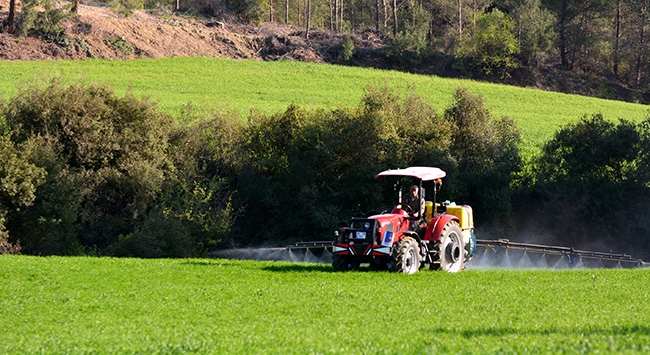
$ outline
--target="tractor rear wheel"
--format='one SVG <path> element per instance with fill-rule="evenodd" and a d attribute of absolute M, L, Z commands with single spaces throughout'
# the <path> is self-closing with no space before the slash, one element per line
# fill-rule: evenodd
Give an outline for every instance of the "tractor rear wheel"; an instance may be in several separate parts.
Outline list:
<path fill-rule="evenodd" d="M 453 221 L 449 221 L 445 226 L 440 237 L 438 255 L 439 255 L 440 269 L 450 272 L 459 272 L 464 268 L 465 258 L 464 242 L 463 241 L 462 232 L 457 222 Z"/>
<path fill-rule="evenodd" d="M 394 248 L 391 257 L 392 270 L 398 272 L 409 274 L 413 274 L 419 270 L 421 261 L 420 258 L 420 249 L 417 241 L 411 237 L 405 237 L 399 241 Z"/>

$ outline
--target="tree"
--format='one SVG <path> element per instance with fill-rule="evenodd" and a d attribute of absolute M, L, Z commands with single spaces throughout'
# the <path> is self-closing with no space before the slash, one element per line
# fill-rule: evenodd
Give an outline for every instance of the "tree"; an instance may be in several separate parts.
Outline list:
<path fill-rule="evenodd" d="M 26 36 L 33 29 L 37 30 L 47 40 L 51 40 L 60 36 L 63 31 L 63 27 L 62 22 L 66 19 L 74 15 L 74 13 L 70 13 L 60 8 L 54 0 L 25 0 L 22 4 L 22 13 L 20 23 L 21 34 Z M 39 11 L 42 7 L 43 11 Z"/>
<path fill-rule="evenodd" d="M 635 69 L 635 83 L 638 88 L 641 83 L 642 75 L 646 60 L 648 48 L 647 47 L 646 31 L 649 7 L 649 0 L 640 0 L 638 1 L 633 1 L 632 9 L 637 10 L 631 13 L 638 13 L 636 24 L 636 30 L 632 33 L 636 33 L 637 39 L 634 43 L 634 50 L 636 62 L 634 65 Z"/>
<path fill-rule="evenodd" d="M 542 7 L 540 0 L 523 0 L 513 11 L 513 16 L 517 24 L 517 36 L 520 47 L 520 56 L 525 64 L 537 67 L 545 61 L 550 55 L 555 35 L 553 28 L 553 18 L 551 13 Z"/>
<path fill-rule="evenodd" d="M 305 38 L 309 39 L 309 33 L 311 25 L 311 0 L 306 0 L 306 4 L 305 8 L 306 14 L 305 12 L 306 23 Z"/>
<path fill-rule="evenodd" d="M 9 5 L 9 12 L 8 17 L 6 21 L 5 27 L 7 28 L 7 32 L 10 33 L 14 33 L 15 29 L 15 16 L 16 0 L 10 0 Z"/>
<path fill-rule="evenodd" d="M 174 169 L 168 154 L 169 145 L 168 140 L 172 119 L 155 110 L 153 102 L 140 101 L 131 95 L 119 99 L 108 87 L 74 85 L 66 87 L 53 80 L 49 85 L 42 87 L 31 86 L 20 91 L 3 111 L 9 125 L 21 128 L 11 138 L 18 145 L 31 143 L 34 147 L 29 158 L 32 163 L 47 171 L 47 181 L 38 188 L 33 206 L 9 213 L 8 229 L 24 242 L 24 246 L 30 253 L 51 254 L 79 253 L 79 246 L 101 250 L 119 241 L 119 235 L 128 235 L 155 208 L 158 197 L 174 175 Z"/>
<path fill-rule="evenodd" d="M 430 52 L 427 39 L 430 19 L 428 13 L 414 1 L 410 0 L 403 11 L 400 12 L 400 17 L 402 21 L 400 25 L 401 30 L 395 35 L 391 37 L 385 49 L 387 58 L 401 65 L 411 66 L 420 64 L 424 58 L 428 56 Z"/>
<path fill-rule="evenodd" d="M 572 62 L 569 61 L 570 48 L 572 47 L 571 43 L 575 40 L 575 30 L 574 19 L 580 14 L 582 1 L 580 0 L 543 0 L 544 5 L 555 14 L 556 18 L 559 36 L 559 53 L 563 69 L 572 70 Z"/>
<path fill-rule="evenodd" d="M 487 75 L 492 75 L 498 72 L 501 78 L 508 76 L 510 71 L 517 67 L 515 56 L 519 51 L 519 44 L 514 35 L 515 23 L 509 16 L 496 9 L 491 12 L 478 16 L 476 27 L 472 30 L 470 35 L 464 39 L 460 46 L 458 55 L 464 64 L 471 68 L 476 68 Z"/>

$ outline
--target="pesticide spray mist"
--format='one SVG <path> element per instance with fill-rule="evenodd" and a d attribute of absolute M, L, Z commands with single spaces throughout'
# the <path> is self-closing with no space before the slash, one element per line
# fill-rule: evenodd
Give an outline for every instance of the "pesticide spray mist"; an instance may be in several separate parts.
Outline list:
<path fill-rule="evenodd" d="M 331 250 L 327 248 L 303 249 L 290 249 L 282 247 L 274 248 L 245 248 L 224 250 L 215 252 L 214 257 L 231 259 L 246 260 L 275 261 L 281 261 L 302 262 L 324 264 L 328 264 L 332 263 L 332 255 Z"/>
<path fill-rule="evenodd" d="M 497 268 L 502 269 L 545 269 L 558 270 L 592 268 L 620 268 L 649 267 L 650 263 L 637 263 L 599 258 L 582 257 L 573 255 L 561 255 L 511 250 L 496 248 L 485 248 L 479 247 L 475 255 L 467 264 L 467 270 L 476 270 Z M 213 257 L 230 259 L 247 260 L 301 262 L 323 264 L 332 264 L 332 253 L 330 248 L 323 248 L 291 249 L 283 247 L 273 247 L 271 248 L 244 248 L 224 250 L 214 253 Z"/>
<path fill-rule="evenodd" d="M 518 269 L 550 269 L 557 270 L 591 268 L 614 268 L 635 267 L 637 264 L 627 264 L 618 260 L 609 260 L 586 258 L 570 255 L 559 255 L 508 250 L 497 250 L 486 248 L 479 248 L 473 259 L 468 264 L 468 269 L 484 269 L 495 268 Z"/>

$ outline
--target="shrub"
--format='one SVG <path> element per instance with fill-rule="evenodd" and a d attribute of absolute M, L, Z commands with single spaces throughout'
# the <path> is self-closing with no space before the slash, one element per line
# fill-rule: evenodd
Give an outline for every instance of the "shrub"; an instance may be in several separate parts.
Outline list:
<path fill-rule="evenodd" d="M 108 87 L 92 85 L 64 87 L 55 80 L 45 87 L 32 86 L 21 90 L 3 110 L 8 124 L 16 129 L 13 139 L 18 144 L 31 143 L 37 146 L 29 160 L 48 172 L 48 182 L 37 189 L 35 206 L 12 214 L 12 232 L 20 233 L 15 237 L 25 240 L 24 246 L 31 253 L 70 253 L 76 241 L 85 247 L 103 249 L 117 240 L 117 236 L 129 234 L 151 209 L 175 170 L 168 156 L 168 134 L 173 121 L 156 110 L 154 104 L 144 100 L 140 101 L 131 95 L 119 99 Z M 48 247 L 44 240 L 67 244 L 56 248 Z M 26 243 L 29 238 L 36 239 L 34 243 Z"/>
<path fill-rule="evenodd" d="M 163 214 L 166 218 L 179 220 L 185 227 L 192 240 L 194 254 L 203 253 L 210 250 L 232 246 L 233 242 L 229 233 L 237 213 L 232 203 L 238 171 L 245 157 L 243 146 L 243 126 L 236 115 L 229 113 L 224 113 L 208 119 L 200 119 L 180 130 L 174 139 L 172 155 L 177 172 L 177 178 L 172 186 L 161 196 L 161 202 L 164 207 Z"/>
<path fill-rule="evenodd" d="M 354 54 L 354 40 L 352 36 L 348 35 L 344 35 L 341 40 L 337 61 L 341 63 L 345 63 L 350 61 Z"/>
<path fill-rule="evenodd" d="M 133 47 L 122 37 L 115 35 L 110 37 L 109 37 L 104 40 L 105 44 L 114 49 L 118 53 L 124 55 L 130 55 L 134 53 Z"/>
<path fill-rule="evenodd" d="M 112 0 L 110 3 L 112 8 L 114 12 L 122 15 L 126 17 L 133 15 L 134 11 L 137 10 L 143 9 L 144 5 L 144 0 Z"/>
<path fill-rule="evenodd" d="M 21 250 L 21 246 L 18 240 L 12 243 L 9 239 L 9 234 L 6 228 L 6 217 L 8 213 L 28 207 L 33 204 L 36 197 L 36 190 L 43 182 L 46 172 L 28 161 L 27 157 L 30 153 L 31 147 L 28 143 L 18 147 L 14 145 L 9 136 L 4 135 L 0 137 L 0 254 L 18 254 Z"/>
<path fill-rule="evenodd" d="M 27 36 L 30 30 L 35 30 L 48 41 L 56 43 L 64 38 L 62 22 L 66 19 L 75 15 L 64 8 L 57 7 L 56 1 L 50 0 L 25 0 L 22 5 L 22 14 L 20 18 L 20 23 L 21 35 Z M 43 8 L 43 12 L 38 10 Z"/>

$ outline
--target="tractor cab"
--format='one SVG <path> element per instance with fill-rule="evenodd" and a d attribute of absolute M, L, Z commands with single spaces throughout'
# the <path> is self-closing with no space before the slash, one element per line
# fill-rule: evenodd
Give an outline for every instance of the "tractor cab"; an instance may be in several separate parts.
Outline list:
<path fill-rule="evenodd" d="M 396 179 L 393 190 L 397 191 L 397 201 L 391 213 L 402 215 L 411 222 L 411 229 L 418 230 L 429 223 L 437 213 L 434 208 L 436 205 L 436 198 L 442 184 L 442 178 L 447 174 L 439 168 L 419 167 L 413 167 L 406 169 L 388 170 L 376 175 L 375 178 L 386 177 L 392 177 Z M 431 196 L 426 195 L 427 191 L 431 192 Z"/>

